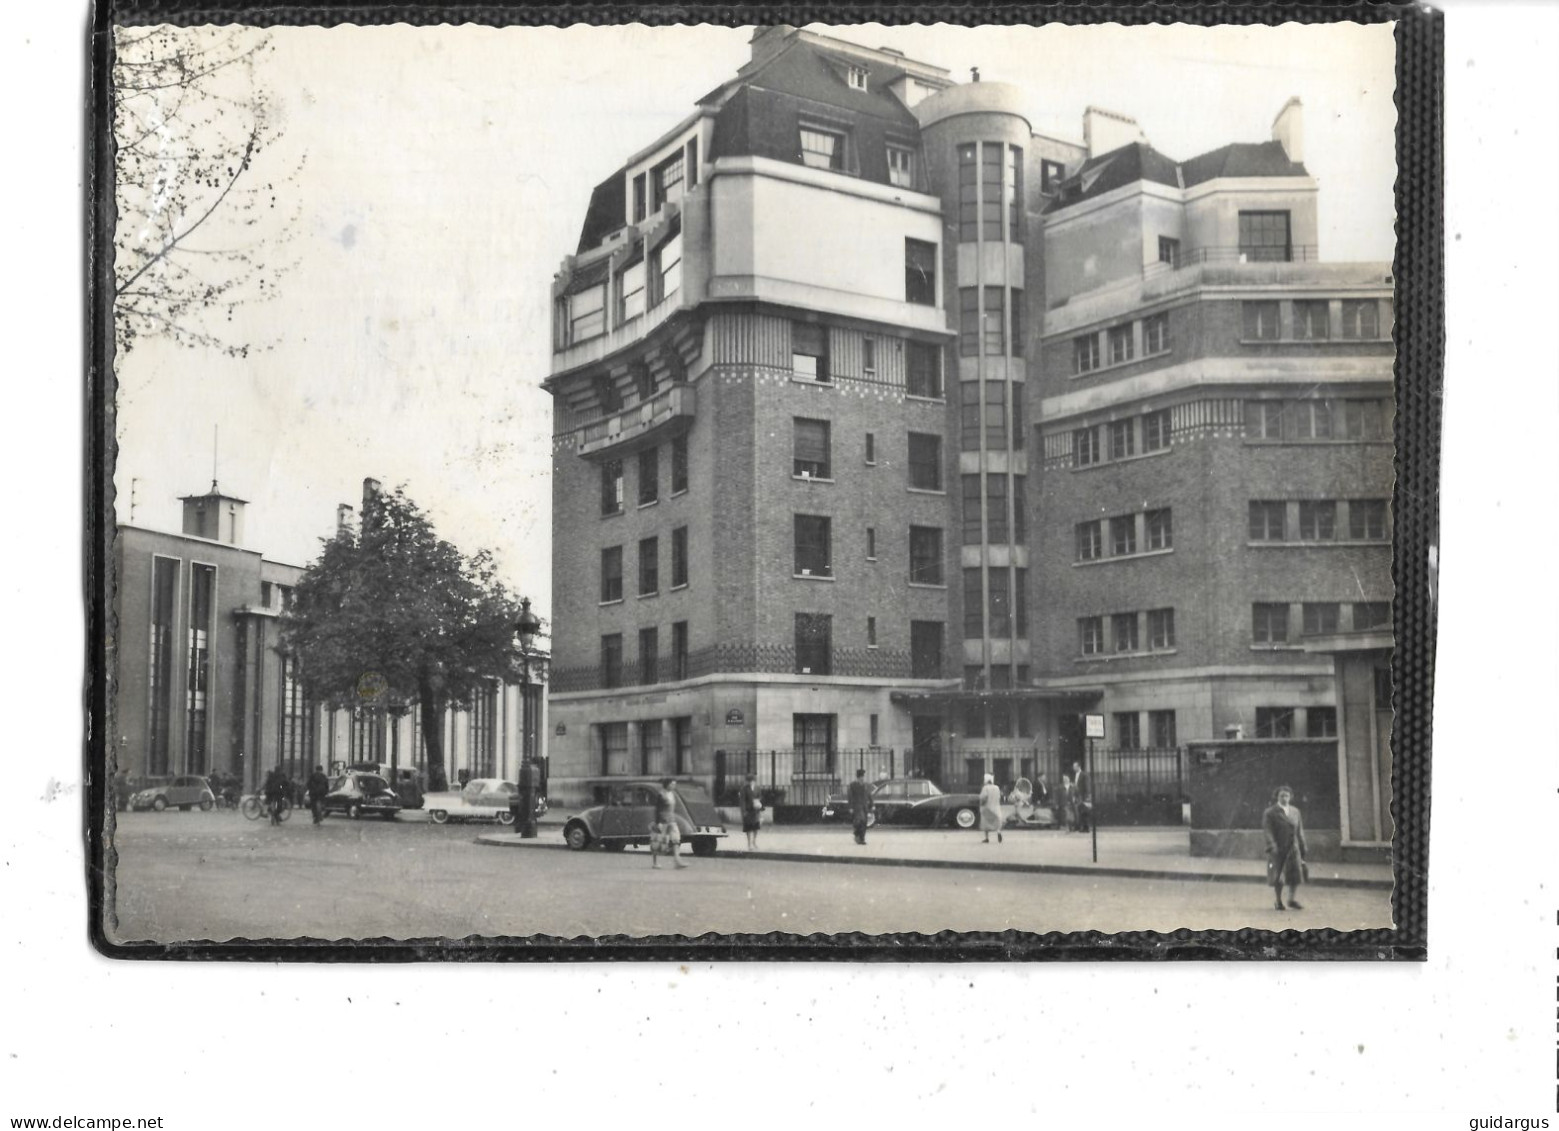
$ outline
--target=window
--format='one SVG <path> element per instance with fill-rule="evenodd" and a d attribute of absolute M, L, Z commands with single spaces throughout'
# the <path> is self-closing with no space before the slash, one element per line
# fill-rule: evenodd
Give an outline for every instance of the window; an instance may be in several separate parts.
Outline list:
<path fill-rule="evenodd" d="M 1127 420 L 1111 422 L 1108 426 L 1110 454 L 1111 460 L 1119 460 L 1131 457 L 1135 454 L 1133 420 Z"/>
<path fill-rule="evenodd" d="M 1148 712 L 1149 732 L 1149 743 L 1153 748 L 1162 749 L 1177 747 L 1175 710 L 1153 710 Z"/>
<path fill-rule="evenodd" d="M 638 500 L 640 507 L 658 501 L 658 448 L 651 447 L 640 451 L 638 459 Z"/>
<path fill-rule="evenodd" d="M 911 526 L 909 530 L 910 582 L 917 584 L 944 585 L 943 529 L 939 528 Z"/>
<path fill-rule="evenodd" d="M 1025 492 L 1026 476 L 1014 475 L 1012 479 L 1013 507 L 1013 542 L 1020 544 L 1025 541 Z"/>
<path fill-rule="evenodd" d="M 983 412 L 985 444 L 989 450 L 1005 450 L 1007 445 L 1006 396 L 1006 383 L 999 381 L 985 381 L 985 400 Z"/>
<path fill-rule="evenodd" d="M 1170 447 L 1170 410 L 1165 409 L 1145 414 L 1142 418 L 1143 452 L 1165 450 Z"/>
<path fill-rule="evenodd" d="M 1338 631 L 1339 621 L 1339 605 L 1335 603 L 1307 603 L 1302 606 L 1303 630 L 1305 635 L 1334 634 Z"/>
<path fill-rule="evenodd" d="M 1289 261 L 1292 257 L 1288 211 L 1241 211 L 1238 218 L 1239 238 L 1239 251 L 1243 259 L 1250 262 L 1271 261 Z"/>
<path fill-rule="evenodd" d="M 688 190 L 697 186 L 699 178 L 698 169 L 698 138 L 690 138 L 686 149 L 687 161 L 685 185 Z"/>
<path fill-rule="evenodd" d="M 1112 649 L 1118 653 L 1139 651 L 1138 620 L 1136 612 L 1112 614 L 1111 621 Z"/>
<path fill-rule="evenodd" d="M 1243 326 L 1242 337 L 1246 340 L 1279 340 L 1281 332 L 1279 302 L 1263 300 L 1264 301 L 1246 301 L 1242 304 L 1243 310 Z"/>
<path fill-rule="evenodd" d="M 609 775 L 626 775 L 631 771 L 628 762 L 628 734 L 626 722 L 599 724 L 602 746 L 602 773 Z"/>
<path fill-rule="evenodd" d="M 1098 616 L 1081 618 L 1078 619 L 1079 641 L 1079 651 L 1083 656 L 1102 654 L 1104 650 L 1104 641 L 1103 618 Z"/>
<path fill-rule="evenodd" d="M 1074 369 L 1077 374 L 1083 374 L 1097 369 L 1100 364 L 1099 342 L 1097 334 L 1089 334 L 1074 338 Z"/>
<path fill-rule="evenodd" d="M 978 451 L 981 445 L 982 421 L 980 402 L 980 382 L 961 382 L 960 387 L 960 439 L 962 449 L 966 451 Z"/>
<path fill-rule="evenodd" d="M 1008 542 L 1007 476 L 997 473 L 986 475 L 986 522 L 987 536 L 990 543 L 997 544 Z"/>
<path fill-rule="evenodd" d="M 1375 300 L 1343 300 L 1341 307 L 1342 321 L 1341 334 L 1344 339 L 1377 339 L 1381 337 L 1380 328 L 1379 303 Z"/>
<path fill-rule="evenodd" d="M 890 184 L 897 187 L 913 189 L 915 185 L 914 162 L 914 151 L 908 148 L 889 144 L 887 150 L 888 179 Z"/>
<path fill-rule="evenodd" d="M 652 306 L 657 306 L 679 290 L 681 279 L 681 248 L 680 221 L 673 223 L 671 232 L 652 253 L 649 276 L 649 280 L 652 291 L 650 302 Z"/>
<path fill-rule="evenodd" d="M 1112 714 L 1115 733 L 1115 745 L 1116 749 L 1133 750 L 1141 748 L 1138 712 L 1116 712 Z"/>
<path fill-rule="evenodd" d="M 828 336 L 826 327 L 814 324 L 792 323 L 792 372 L 797 377 L 827 384 L 831 379 L 829 371 Z"/>
<path fill-rule="evenodd" d="M 959 356 L 971 357 L 979 354 L 980 329 L 977 288 L 960 288 Z"/>
<path fill-rule="evenodd" d="M 799 759 L 798 769 L 801 774 L 814 773 L 833 773 L 835 765 L 836 716 L 831 714 L 794 714 L 793 719 L 793 748 Z"/>
<path fill-rule="evenodd" d="M 674 773 L 678 775 L 691 773 L 692 759 L 692 717 L 679 717 L 672 720 L 675 746 L 675 760 Z"/>
<path fill-rule="evenodd" d="M 977 159 L 977 147 L 973 144 L 959 145 L 957 152 L 959 168 L 959 195 L 958 199 L 959 215 L 959 242 L 974 242 L 978 237 Z"/>
<path fill-rule="evenodd" d="M 906 391 L 909 395 L 930 398 L 939 398 L 943 396 L 941 373 L 941 349 L 935 345 L 910 341 L 907 345 L 906 368 Z"/>
<path fill-rule="evenodd" d="M 1292 430 L 1292 435 L 1286 438 L 1304 440 L 1330 440 L 1332 433 L 1330 403 L 1323 400 L 1304 400 L 1288 404 L 1284 416 L 1285 426 Z"/>
<path fill-rule="evenodd" d="M 568 333 L 567 344 L 574 345 L 605 333 L 605 308 L 606 288 L 604 284 L 588 287 L 568 297 Z"/>
<path fill-rule="evenodd" d="M 1143 349 L 1145 356 L 1165 352 L 1170 349 L 1169 318 L 1166 312 L 1143 319 Z"/>
<path fill-rule="evenodd" d="M 845 169 L 845 134 L 803 125 L 799 130 L 801 160 L 804 165 L 814 168 L 840 170 Z"/>
<path fill-rule="evenodd" d="M 1136 522 L 1134 514 L 1109 519 L 1111 554 L 1116 557 L 1136 553 Z"/>
<path fill-rule="evenodd" d="M 212 621 L 216 572 L 214 567 L 207 565 L 191 565 L 186 686 L 186 753 L 187 769 L 202 774 L 207 770 L 208 740 L 208 702 Z"/>
<path fill-rule="evenodd" d="M 301 768 L 311 763 L 313 750 L 312 731 L 309 722 L 313 704 L 304 697 L 302 680 L 299 676 L 296 658 L 284 652 L 281 656 L 281 712 L 278 742 L 279 759 L 285 764 Z"/>
<path fill-rule="evenodd" d="M 905 275 L 906 303 L 936 306 L 937 249 L 935 244 L 914 239 L 905 239 Z"/>
<path fill-rule="evenodd" d="M 1173 266 L 1178 266 L 1180 254 L 1180 243 L 1178 239 L 1159 235 L 1157 242 L 1158 246 L 1158 261 Z"/>
<path fill-rule="evenodd" d="M 831 479 L 831 460 L 830 425 L 827 421 L 802 418 L 793 418 L 793 475 L 805 478 Z"/>
<path fill-rule="evenodd" d="M 1380 440 L 1384 430 L 1389 430 L 1390 413 L 1388 404 L 1379 400 L 1342 400 L 1335 403 L 1335 434 L 1338 439 L 1361 440 Z"/>
<path fill-rule="evenodd" d="M 1133 346 L 1132 326 L 1128 324 L 1112 327 L 1107 331 L 1110 364 L 1120 364 L 1130 361 L 1134 357 Z"/>
<path fill-rule="evenodd" d="M 1313 706 L 1306 710 L 1306 736 L 1310 738 L 1337 738 L 1337 716 L 1335 707 Z"/>
<path fill-rule="evenodd" d="M 1175 643 L 1174 609 L 1156 609 L 1146 612 L 1149 650 L 1160 651 L 1174 649 Z"/>
<path fill-rule="evenodd" d="M 997 286 L 986 286 L 984 290 L 984 309 L 982 317 L 983 333 L 983 353 L 987 356 L 1001 356 L 1005 351 L 1006 342 L 1003 287 Z"/>
<path fill-rule="evenodd" d="M 865 457 L 864 462 L 869 466 L 875 466 L 876 462 L 875 441 L 875 434 L 871 432 L 867 432 L 864 437 Z"/>
<path fill-rule="evenodd" d="M 941 437 L 936 434 L 912 433 L 908 437 L 909 486 L 920 490 L 939 491 L 943 490 Z"/>
<path fill-rule="evenodd" d="M 640 539 L 638 546 L 639 581 L 637 593 L 641 596 L 658 594 L 658 536 Z"/>
<path fill-rule="evenodd" d="M 1384 541 L 1387 537 L 1387 500 L 1366 500 L 1356 499 L 1349 502 L 1349 536 L 1352 541 Z"/>
<path fill-rule="evenodd" d="M 639 749 L 639 757 L 637 771 L 640 775 L 649 775 L 658 771 L 661 767 L 662 745 L 662 723 L 660 719 L 641 720 L 638 725 Z"/>
<path fill-rule="evenodd" d="M 685 435 L 674 438 L 671 445 L 671 491 L 673 495 L 688 491 L 688 441 Z"/>
<path fill-rule="evenodd" d="M 996 639 L 1009 639 L 1012 635 L 1013 624 L 1010 577 L 1010 572 L 1005 566 L 993 566 L 988 570 L 987 579 L 989 601 L 988 610 L 988 635 Z M 996 676 L 993 668 L 993 688 Z"/>
<path fill-rule="evenodd" d="M 1294 302 L 1293 336 L 1300 340 L 1325 340 L 1330 337 L 1329 320 L 1329 302 L 1325 300 L 1305 300 Z"/>
<path fill-rule="evenodd" d="M 1247 438 L 1278 440 L 1282 438 L 1283 403 L 1275 401 L 1247 401 L 1245 405 L 1246 433 Z"/>
<path fill-rule="evenodd" d="M 618 633 L 601 636 L 601 673 L 602 687 L 608 689 L 622 686 L 622 635 Z"/>
<path fill-rule="evenodd" d="M 673 529 L 671 533 L 671 588 L 679 588 L 688 585 L 688 529 L 685 525 Z"/>
<path fill-rule="evenodd" d="M 1077 558 L 1080 562 L 1097 560 L 1103 556 L 1102 526 L 1098 519 L 1076 525 Z"/>
<path fill-rule="evenodd" d="M 617 277 L 617 318 L 619 325 L 644 314 L 646 297 L 645 290 L 646 267 L 641 256 L 636 256 L 631 264 L 624 269 Z"/>
<path fill-rule="evenodd" d="M 874 527 L 868 527 L 866 530 L 866 556 L 867 560 L 872 561 L 876 560 L 876 540 Z"/>
<path fill-rule="evenodd" d="M 610 376 L 603 374 L 598 374 L 592 381 L 592 389 L 604 413 L 613 413 L 621 409 L 623 401 L 621 393 Z"/>
<path fill-rule="evenodd" d="M 867 647 L 872 648 L 877 648 L 877 628 L 875 615 L 866 617 L 867 625 Z"/>
<path fill-rule="evenodd" d="M 1016 146 L 1009 146 L 1007 168 L 1008 232 L 1009 241 L 1016 243 L 1023 241 L 1023 150 Z"/>
<path fill-rule="evenodd" d="M 1145 511 L 1146 549 L 1151 550 L 1165 550 L 1173 547 L 1172 513 L 1170 507 Z"/>
<path fill-rule="evenodd" d="M 877 367 L 876 362 L 876 353 L 877 339 L 870 337 L 866 337 L 861 340 L 862 362 L 863 375 L 870 377 L 875 375 Z"/>
<path fill-rule="evenodd" d="M 638 223 L 645 219 L 647 213 L 646 182 L 645 173 L 634 176 L 632 184 L 633 206 L 633 222 Z"/>
<path fill-rule="evenodd" d="M 852 65 L 847 67 L 847 83 L 853 89 L 866 90 L 868 83 L 868 72 L 866 68 Z"/>
<path fill-rule="evenodd" d="M 1322 501 L 1304 500 L 1299 503 L 1299 539 L 1305 541 L 1329 541 L 1335 538 L 1336 503 L 1332 501 Z"/>
<path fill-rule="evenodd" d="M 1294 709 L 1285 707 L 1257 707 L 1256 712 L 1256 738 L 1291 738 L 1293 734 Z"/>
<path fill-rule="evenodd" d="M 1286 603 L 1257 603 L 1252 605 L 1253 629 L 1253 642 L 1260 644 L 1282 644 L 1288 642 L 1288 618 L 1289 608 Z"/>
<path fill-rule="evenodd" d="M 965 639 L 978 639 L 985 635 L 983 571 L 977 567 L 963 569 L 963 615 Z"/>
<path fill-rule="evenodd" d="M 1026 637 L 1028 633 L 1027 610 L 1027 568 L 1014 568 L 1014 610 L 1015 632 L 1018 637 Z"/>
<path fill-rule="evenodd" d="M 978 545 L 983 541 L 981 475 L 975 474 L 961 476 L 962 496 L 963 545 Z"/>
<path fill-rule="evenodd" d="M 825 577 L 831 576 L 830 537 L 830 518 L 822 516 L 802 515 L 794 515 L 794 543 L 795 571 L 798 575 Z"/>
<path fill-rule="evenodd" d="M 616 515 L 622 512 L 624 495 L 623 482 L 623 465 L 621 460 L 610 460 L 601 465 L 601 515 Z"/>
<path fill-rule="evenodd" d="M 1355 602 L 1352 606 L 1352 626 L 1355 631 L 1363 631 L 1391 627 L 1391 604 L 1387 602 Z"/>
<path fill-rule="evenodd" d="M 655 394 L 656 384 L 654 376 L 648 365 L 641 363 L 633 367 L 632 374 L 633 382 L 638 400 L 641 404 L 652 400 Z"/>
<path fill-rule="evenodd" d="M 1000 242 L 1003 237 L 1002 193 L 1003 189 L 1003 147 L 1000 143 L 984 142 L 981 148 L 980 192 L 981 206 L 981 241 Z"/>
<path fill-rule="evenodd" d="M 1097 428 L 1081 428 L 1073 431 L 1073 443 L 1074 465 L 1080 467 L 1100 463 L 1101 457 Z"/>
<path fill-rule="evenodd" d="M 797 674 L 827 675 L 831 670 L 831 616 L 824 614 L 796 613 L 795 618 L 795 649 Z"/>
<path fill-rule="evenodd" d="M 639 630 L 639 684 L 653 684 L 658 682 L 658 628 L 650 627 Z M 659 726 L 652 723 L 650 728 L 658 732 Z"/>
<path fill-rule="evenodd" d="M 600 599 L 603 603 L 623 600 L 622 546 L 614 546 L 601 550 L 601 572 Z"/>
<path fill-rule="evenodd" d="M 1021 451 L 1024 447 L 1023 396 L 1024 384 L 1015 383 L 1010 386 L 1011 392 L 1012 411 L 1011 442 L 1014 451 Z"/>
<path fill-rule="evenodd" d="M 689 656 L 688 623 L 684 621 L 679 621 L 672 624 L 672 679 L 683 680 L 689 678 Z"/>
<path fill-rule="evenodd" d="M 1048 160 L 1041 160 L 1041 192 L 1049 194 L 1053 194 L 1058 190 L 1060 183 L 1065 177 L 1065 166 L 1059 162 Z"/>
<path fill-rule="evenodd" d="M 1252 500 L 1249 504 L 1249 540 L 1255 542 L 1267 541 L 1280 542 L 1285 540 L 1285 522 L 1286 504 L 1281 501 Z"/>

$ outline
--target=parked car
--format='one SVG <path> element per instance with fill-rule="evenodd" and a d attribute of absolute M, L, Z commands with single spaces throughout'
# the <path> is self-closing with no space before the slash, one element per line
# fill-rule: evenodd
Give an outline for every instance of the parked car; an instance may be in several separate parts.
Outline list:
<path fill-rule="evenodd" d="M 341 813 L 354 819 L 367 815 L 378 815 L 393 821 L 402 806 L 400 801 L 384 777 L 377 774 L 349 772 L 338 777 L 323 800 L 325 813 Z"/>
<path fill-rule="evenodd" d="M 597 845 L 606 850 L 619 851 L 631 844 L 645 845 L 649 843 L 660 789 L 656 779 L 644 778 L 591 783 L 604 787 L 605 803 L 587 809 L 569 818 L 562 833 L 571 849 L 582 850 Z M 696 856 L 713 856 L 720 840 L 728 835 L 722 819 L 703 786 L 696 782 L 677 779 L 677 819 L 683 841 L 690 844 Z"/>
<path fill-rule="evenodd" d="M 428 794 L 424 800 L 424 807 L 433 823 L 442 824 L 450 820 L 495 820 L 504 825 L 514 825 L 516 817 L 511 809 L 510 798 L 518 794 L 519 790 L 516 783 L 493 778 L 479 778 L 470 781 L 458 792 Z M 546 798 L 538 798 L 535 811 L 538 818 L 548 810 Z"/>
<path fill-rule="evenodd" d="M 979 795 L 970 793 L 945 794 L 932 780 L 921 778 L 894 778 L 871 784 L 874 808 L 868 819 L 869 827 L 880 823 L 938 827 L 974 828 L 979 822 Z M 822 809 L 823 819 L 850 819 L 850 808 L 847 793 L 829 795 Z"/>
<path fill-rule="evenodd" d="M 422 809 L 424 805 L 426 782 L 425 775 L 415 768 L 402 766 L 393 768 L 387 763 L 357 762 L 340 767 L 340 772 L 365 772 L 375 774 L 393 783 L 394 790 L 404 809 Z"/>
<path fill-rule="evenodd" d="M 182 775 L 161 783 L 150 784 L 131 795 L 130 806 L 133 810 L 151 810 L 160 812 L 174 805 L 183 812 L 198 806 L 203 811 L 210 811 L 215 806 L 215 796 L 204 776 Z"/>

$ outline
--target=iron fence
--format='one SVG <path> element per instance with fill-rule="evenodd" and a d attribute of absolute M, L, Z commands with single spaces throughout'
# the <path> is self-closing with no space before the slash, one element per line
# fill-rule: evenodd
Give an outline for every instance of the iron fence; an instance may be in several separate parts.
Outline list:
<path fill-rule="evenodd" d="M 909 753 L 884 746 L 849 750 L 772 749 L 768 750 L 717 750 L 715 754 L 715 796 L 719 804 L 733 804 L 747 774 L 753 774 L 767 804 L 773 807 L 821 807 L 830 794 L 841 794 L 858 770 L 864 770 L 868 781 L 903 775 L 908 772 Z"/>

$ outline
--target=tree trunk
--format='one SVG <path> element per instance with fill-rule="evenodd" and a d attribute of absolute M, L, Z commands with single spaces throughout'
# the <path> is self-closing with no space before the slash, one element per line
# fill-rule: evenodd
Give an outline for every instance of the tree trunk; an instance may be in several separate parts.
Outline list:
<path fill-rule="evenodd" d="M 445 772 L 443 742 L 443 703 L 436 695 L 430 679 L 424 677 L 419 683 L 420 718 L 425 746 L 429 792 L 441 792 L 448 789 L 448 780 Z"/>

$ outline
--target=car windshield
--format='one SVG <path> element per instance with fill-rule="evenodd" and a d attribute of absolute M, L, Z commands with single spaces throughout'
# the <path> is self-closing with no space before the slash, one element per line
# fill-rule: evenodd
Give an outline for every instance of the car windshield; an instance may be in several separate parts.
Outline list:
<path fill-rule="evenodd" d="M 358 778 L 358 786 L 365 794 L 372 795 L 389 792 L 389 785 L 383 778 L 373 775 L 363 775 Z"/>

